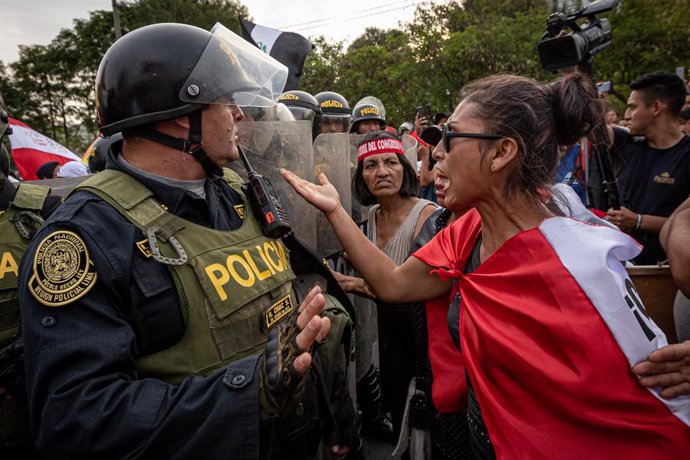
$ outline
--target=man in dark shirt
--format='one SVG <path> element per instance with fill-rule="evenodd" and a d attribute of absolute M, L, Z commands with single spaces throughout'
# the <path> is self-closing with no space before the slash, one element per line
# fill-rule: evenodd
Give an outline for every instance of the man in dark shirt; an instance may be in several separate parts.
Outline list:
<path fill-rule="evenodd" d="M 661 71 L 644 75 L 631 84 L 632 91 L 628 100 L 626 115 L 630 120 L 629 132 L 618 128 L 612 128 L 614 161 L 622 205 L 620 210 L 608 210 L 608 219 L 622 230 L 628 232 L 644 246 L 642 253 L 633 260 L 638 264 L 654 264 L 667 258 L 660 245 L 658 235 L 664 223 L 671 214 L 690 194 L 690 139 L 681 129 L 678 116 L 685 99 L 686 91 L 681 78 Z"/>

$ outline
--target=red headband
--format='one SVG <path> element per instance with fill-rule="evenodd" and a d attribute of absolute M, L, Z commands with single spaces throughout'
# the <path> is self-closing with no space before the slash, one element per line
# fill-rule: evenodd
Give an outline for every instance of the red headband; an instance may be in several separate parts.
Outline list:
<path fill-rule="evenodd" d="M 400 155 L 404 155 L 403 145 L 400 140 L 389 138 L 382 138 L 365 142 L 359 145 L 357 152 L 358 152 L 358 162 L 359 162 L 372 155 L 387 153 L 394 153 Z"/>

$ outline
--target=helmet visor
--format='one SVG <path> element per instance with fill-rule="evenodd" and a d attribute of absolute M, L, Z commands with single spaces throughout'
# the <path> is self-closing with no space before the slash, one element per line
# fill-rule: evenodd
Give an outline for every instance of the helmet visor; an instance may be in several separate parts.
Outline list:
<path fill-rule="evenodd" d="M 288 106 L 289 110 L 293 115 L 296 120 L 305 120 L 313 122 L 315 118 L 317 113 L 313 110 L 308 108 L 295 106 Z"/>
<path fill-rule="evenodd" d="M 270 56 L 218 23 L 211 30 L 213 35 L 180 92 L 179 97 L 181 101 L 198 104 L 225 104 L 232 103 L 242 106 L 265 106 L 282 92 L 287 79 L 288 68 Z"/>
<path fill-rule="evenodd" d="M 348 114 L 326 114 L 321 118 L 320 123 L 321 133 L 327 133 L 348 132 L 349 127 L 351 122 L 351 116 L 348 112 Z"/>

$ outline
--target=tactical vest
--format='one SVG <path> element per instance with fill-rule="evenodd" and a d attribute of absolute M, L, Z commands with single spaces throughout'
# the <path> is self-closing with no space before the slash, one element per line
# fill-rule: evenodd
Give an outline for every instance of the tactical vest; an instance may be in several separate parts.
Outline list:
<path fill-rule="evenodd" d="M 170 213 L 154 199 L 152 192 L 131 176 L 112 170 L 106 170 L 86 180 L 75 189 L 88 191 L 100 197 L 116 209 L 147 237 L 137 244 L 148 255 L 169 268 L 177 288 L 186 328 L 184 336 L 177 344 L 163 351 L 137 358 L 137 367 L 141 377 L 151 377 L 177 384 L 190 375 L 206 375 L 230 362 L 262 352 L 267 340 L 267 330 L 287 318 L 299 304 L 291 282 L 295 277 L 289 262 L 288 252 L 281 241 L 263 236 L 260 223 L 254 218 L 241 187 L 242 181 L 236 173 L 225 168 L 224 179 L 241 197 L 246 210 L 241 228 L 230 231 L 219 231 L 196 224 Z"/>
<path fill-rule="evenodd" d="M 0 344 L 18 334 L 18 323 L 19 307 L 17 291 L 19 263 L 27 247 L 32 234 L 42 225 L 43 220 L 40 216 L 44 203 L 51 189 L 41 186 L 22 183 L 18 188 L 13 200 L 9 205 L 8 209 L 0 214 Z"/>
<path fill-rule="evenodd" d="M 23 183 L 19 186 L 13 199 L 6 210 L 0 214 L 0 348 L 7 346 L 15 340 L 19 333 L 18 274 L 19 263 L 33 234 L 42 225 L 43 220 L 40 216 L 44 203 L 51 189 L 45 187 Z M 31 441 L 25 397 L 16 395 L 10 399 L 0 396 L 0 449 L 12 447 Z M 5 363 L 0 363 L 4 370 Z"/>

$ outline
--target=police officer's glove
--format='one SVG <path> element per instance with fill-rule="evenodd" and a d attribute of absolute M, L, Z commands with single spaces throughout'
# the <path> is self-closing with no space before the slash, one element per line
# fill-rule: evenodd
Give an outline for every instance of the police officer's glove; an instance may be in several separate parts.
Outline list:
<path fill-rule="evenodd" d="M 262 411 L 262 421 L 282 416 L 288 397 L 292 399 L 300 399 L 304 391 L 304 378 L 294 368 L 294 359 L 305 351 L 300 350 L 296 342 L 296 338 L 299 331 L 294 319 L 287 324 L 280 324 L 270 331 L 260 374 L 261 385 L 260 400 Z"/>

